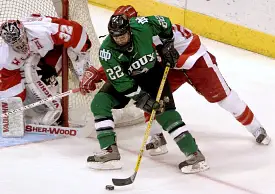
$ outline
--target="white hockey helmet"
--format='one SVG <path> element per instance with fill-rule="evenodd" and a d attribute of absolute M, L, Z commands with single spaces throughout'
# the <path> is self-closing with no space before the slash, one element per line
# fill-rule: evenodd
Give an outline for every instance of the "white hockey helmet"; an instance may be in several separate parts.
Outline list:
<path fill-rule="evenodd" d="M 4 42 L 11 46 L 16 52 L 25 54 L 28 53 L 29 49 L 28 41 L 26 32 L 24 26 L 22 22 L 18 20 L 9 20 L 1 24 L 0 31 L 0 36 L 3 38 Z"/>

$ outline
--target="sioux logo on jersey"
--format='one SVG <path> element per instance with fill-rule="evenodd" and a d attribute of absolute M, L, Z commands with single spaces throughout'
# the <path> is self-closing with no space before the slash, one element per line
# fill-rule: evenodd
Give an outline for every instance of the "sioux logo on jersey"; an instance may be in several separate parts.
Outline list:
<path fill-rule="evenodd" d="M 144 68 L 145 65 L 151 62 L 154 62 L 156 58 L 155 57 L 155 52 L 153 52 L 153 53 L 145 55 L 137 60 L 133 63 L 132 63 L 128 69 L 128 73 L 131 75 L 135 75 L 143 73 L 148 71 L 148 68 Z"/>
<path fill-rule="evenodd" d="M 109 61 L 107 60 L 111 59 L 111 54 L 109 50 L 102 49 L 103 50 L 100 50 L 99 56 L 102 60 Z"/>

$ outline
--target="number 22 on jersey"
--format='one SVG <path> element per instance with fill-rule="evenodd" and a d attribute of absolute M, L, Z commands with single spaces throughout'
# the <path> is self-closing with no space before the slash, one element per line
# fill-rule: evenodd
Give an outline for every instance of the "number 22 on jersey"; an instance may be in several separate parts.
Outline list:
<path fill-rule="evenodd" d="M 114 68 L 110 68 L 105 71 L 108 73 L 110 79 L 113 80 L 117 79 L 123 76 L 124 74 L 120 66 L 115 66 Z"/>

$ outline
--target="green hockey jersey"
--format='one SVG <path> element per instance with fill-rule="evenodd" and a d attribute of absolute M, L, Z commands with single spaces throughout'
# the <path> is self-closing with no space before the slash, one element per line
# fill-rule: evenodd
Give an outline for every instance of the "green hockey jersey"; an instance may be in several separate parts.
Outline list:
<path fill-rule="evenodd" d="M 160 16 L 149 16 L 147 17 L 138 17 L 130 19 L 130 26 L 132 35 L 132 39 L 133 49 L 130 51 L 122 51 L 116 43 L 111 39 L 110 35 L 105 39 L 100 48 L 99 53 L 99 58 L 102 65 L 109 81 L 110 81 L 117 91 L 121 92 L 128 93 L 127 91 L 133 91 L 133 87 L 136 85 L 133 77 L 140 74 L 145 73 L 156 64 L 156 52 L 153 46 L 153 42 L 152 37 L 158 35 L 161 39 L 172 38 L 173 35 L 172 30 L 172 25 L 170 19 L 166 17 Z"/>

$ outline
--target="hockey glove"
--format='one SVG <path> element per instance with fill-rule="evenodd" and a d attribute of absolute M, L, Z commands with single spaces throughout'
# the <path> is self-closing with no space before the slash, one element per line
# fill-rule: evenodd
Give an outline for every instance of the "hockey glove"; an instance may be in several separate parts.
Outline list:
<path fill-rule="evenodd" d="M 161 51 L 160 50 L 160 55 L 164 64 L 170 63 L 170 67 L 173 68 L 176 66 L 179 56 L 179 55 L 178 51 L 174 48 L 174 38 L 170 39 L 168 39 L 162 40 L 163 45 Z"/>
<path fill-rule="evenodd" d="M 141 92 L 141 93 L 137 99 L 135 103 L 136 107 L 140 108 L 146 112 L 149 113 L 151 113 L 154 108 L 156 110 L 156 114 L 161 114 L 165 109 L 165 103 L 169 101 L 169 97 L 168 100 L 165 96 L 165 99 L 160 101 L 161 102 L 156 102 L 149 94 L 145 92 Z"/>
<path fill-rule="evenodd" d="M 102 80 L 101 75 L 98 71 L 97 69 L 96 69 L 92 66 L 91 66 L 84 72 L 83 76 L 82 80 L 81 80 L 79 85 L 81 94 L 86 95 L 86 94 L 91 92 L 95 90 L 96 88 L 96 83 L 98 83 Z"/>

